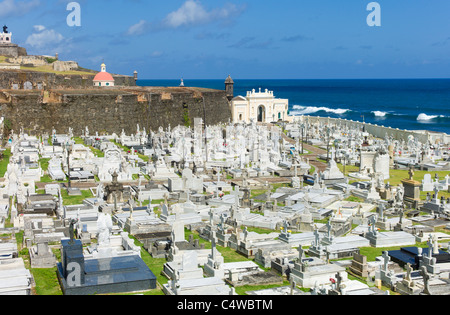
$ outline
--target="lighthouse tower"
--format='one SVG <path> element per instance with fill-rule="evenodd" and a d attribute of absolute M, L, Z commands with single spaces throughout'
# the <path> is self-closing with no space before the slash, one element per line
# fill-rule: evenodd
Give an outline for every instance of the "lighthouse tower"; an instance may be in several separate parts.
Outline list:
<path fill-rule="evenodd" d="M 4 32 L 0 33 L 0 44 L 11 44 L 12 42 L 12 33 L 7 31 L 8 27 L 6 25 L 3 27 L 3 31 Z"/>

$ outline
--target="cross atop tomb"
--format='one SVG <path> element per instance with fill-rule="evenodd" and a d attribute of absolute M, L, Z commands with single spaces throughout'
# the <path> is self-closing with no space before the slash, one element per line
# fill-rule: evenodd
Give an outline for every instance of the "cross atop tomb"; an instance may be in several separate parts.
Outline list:
<path fill-rule="evenodd" d="M 383 263 L 384 271 L 388 271 L 388 265 L 390 261 L 391 257 L 390 259 L 389 253 L 388 251 L 384 251 L 382 256 L 383 258 Z"/>

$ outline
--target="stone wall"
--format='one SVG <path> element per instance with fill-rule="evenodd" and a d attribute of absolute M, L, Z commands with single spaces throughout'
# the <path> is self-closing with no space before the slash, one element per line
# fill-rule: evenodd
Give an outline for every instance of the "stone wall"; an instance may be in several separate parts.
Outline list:
<path fill-rule="evenodd" d="M 15 57 L 22 56 L 26 56 L 27 54 L 26 48 L 20 47 L 16 44 L 0 44 L 0 55 L 5 56 Z"/>
<path fill-rule="evenodd" d="M 362 130 L 363 126 L 366 131 L 376 137 L 384 139 L 387 135 L 392 137 L 397 140 L 403 140 L 407 142 L 410 136 L 417 138 L 419 142 L 426 143 L 428 140 L 432 143 L 440 142 L 441 143 L 450 144 L 450 135 L 444 133 L 424 131 L 404 130 L 396 128 L 381 126 L 374 124 L 336 118 L 309 116 L 299 116 L 294 119 L 301 120 L 307 120 L 311 123 L 327 124 L 336 125 L 346 125 L 350 128 Z"/>
<path fill-rule="evenodd" d="M 25 82 L 31 82 L 33 86 L 33 89 L 37 89 L 39 84 L 48 89 L 91 89 L 93 84 L 93 79 L 96 73 L 89 75 L 64 75 L 51 73 L 19 70 L 0 70 L 0 89 L 12 89 L 13 85 L 17 85 L 19 89 L 23 89 Z M 116 85 L 123 86 L 135 86 L 135 81 L 133 77 L 129 76 L 114 75 Z"/>
<path fill-rule="evenodd" d="M 128 134 L 135 132 L 137 124 L 142 128 L 155 131 L 161 126 L 165 128 L 169 126 L 173 127 L 189 123 L 193 124 L 194 118 L 199 117 L 206 119 L 208 125 L 228 122 L 231 117 L 231 112 L 228 100 L 224 91 L 189 88 L 184 90 L 165 88 L 156 91 L 149 88 L 140 88 L 136 87 L 128 90 L 116 88 L 107 89 L 34 91 L 0 91 L 0 116 L 5 118 L 8 126 L 17 133 L 21 128 L 29 134 L 38 135 L 51 132 L 53 128 L 59 133 L 68 133 L 68 127 L 72 127 L 75 135 L 81 135 L 87 125 L 91 134 L 99 133 L 118 134 L 123 130 Z"/>

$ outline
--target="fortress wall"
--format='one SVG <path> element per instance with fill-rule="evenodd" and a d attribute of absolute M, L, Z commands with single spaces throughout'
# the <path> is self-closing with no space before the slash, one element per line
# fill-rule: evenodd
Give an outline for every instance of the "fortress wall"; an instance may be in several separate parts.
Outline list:
<path fill-rule="evenodd" d="M 68 127 L 72 127 L 75 135 L 81 135 L 87 125 L 91 134 L 99 133 L 118 134 L 123 130 L 128 134 L 136 131 L 137 124 L 142 128 L 155 131 L 161 126 L 165 128 L 169 126 L 175 127 L 186 123 L 186 116 L 193 125 L 194 118 L 206 116 L 206 122 L 210 125 L 228 122 L 231 117 L 231 110 L 225 92 L 213 90 L 199 94 L 190 90 L 183 93 L 165 93 L 165 97 L 160 93 L 151 93 L 147 91 L 133 93 L 119 90 L 98 90 L 63 91 L 0 91 L 0 114 L 17 134 L 22 127 L 26 133 L 33 135 L 40 135 L 51 132 L 53 128 L 59 133 L 68 133 Z M 142 94 L 147 94 L 144 98 Z"/>
<path fill-rule="evenodd" d="M 50 73 L 30 71 L 21 70 L 19 71 L 7 70 L 0 71 L 0 89 L 11 89 L 14 83 L 18 85 L 19 89 L 23 89 L 24 82 L 32 82 L 33 89 L 37 89 L 39 84 L 43 84 L 48 89 L 88 89 L 92 88 L 94 75 L 96 74 L 88 75 L 65 75 Z M 125 76 L 114 76 L 115 80 L 115 85 L 120 86 L 135 86 L 135 81 L 133 77 Z"/>
<path fill-rule="evenodd" d="M 18 46 L 17 44 L 11 44 L 0 44 L 0 55 L 4 56 L 17 57 L 22 56 L 26 56 L 27 54 L 26 49 Z"/>

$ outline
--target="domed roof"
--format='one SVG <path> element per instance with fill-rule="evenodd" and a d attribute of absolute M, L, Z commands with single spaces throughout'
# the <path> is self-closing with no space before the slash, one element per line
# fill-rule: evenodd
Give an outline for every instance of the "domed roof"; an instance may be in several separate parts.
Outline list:
<path fill-rule="evenodd" d="M 105 63 L 102 63 L 101 68 L 101 72 L 100 72 L 94 77 L 93 81 L 114 81 L 114 79 L 110 73 L 106 72 L 106 67 Z"/>
<path fill-rule="evenodd" d="M 111 74 L 110 74 L 107 72 L 100 72 L 94 77 L 93 81 L 114 81 L 114 79 Z"/>

